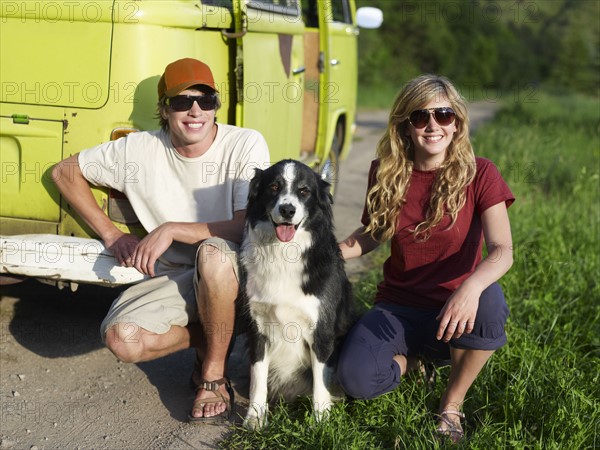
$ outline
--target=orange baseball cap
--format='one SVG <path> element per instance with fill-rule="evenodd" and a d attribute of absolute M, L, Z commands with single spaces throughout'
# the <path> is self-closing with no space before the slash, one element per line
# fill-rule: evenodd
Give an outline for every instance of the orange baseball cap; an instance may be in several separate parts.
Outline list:
<path fill-rule="evenodd" d="M 172 97 L 192 86 L 197 85 L 206 85 L 218 92 L 215 86 L 213 75 L 208 65 L 198 60 L 190 58 L 184 58 L 171 63 L 166 66 L 165 70 L 158 83 L 158 95 L 160 100 L 163 96 Z"/>

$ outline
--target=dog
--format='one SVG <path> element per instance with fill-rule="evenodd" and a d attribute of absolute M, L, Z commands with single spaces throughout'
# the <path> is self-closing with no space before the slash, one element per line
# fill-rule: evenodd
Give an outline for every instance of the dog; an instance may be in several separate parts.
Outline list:
<path fill-rule="evenodd" d="M 336 351 L 355 318 L 351 285 L 345 272 L 343 259 L 334 235 L 332 201 L 328 183 L 307 166 L 295 160 L 284 160 L 265 170 L 257 169 L 250 183 L 244 235 L 241 250 L 242 291 L 245 301 L 248 324 L 248 342 L 250 361 L 250 405 L 244 421 L 244 427 L 255 429 L 267 425 L 268 399 L 277 395 L 289 400 L 312 392 L 314 413 L 318 421 L 325 417 L 332 403 L 332 379 L 337 357 Z"/>

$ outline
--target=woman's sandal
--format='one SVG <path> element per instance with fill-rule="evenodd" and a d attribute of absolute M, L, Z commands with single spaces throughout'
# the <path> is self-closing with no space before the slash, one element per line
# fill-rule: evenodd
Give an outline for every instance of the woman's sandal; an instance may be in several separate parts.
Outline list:
<path fill-rule="evenodd" d="M 448 409 L 441 412 L 437 417 L 438 420 L 446 425 L 446 429 L 439 426 L 436 430 L 437 435 L 441 438 L 449 438 L 451 442 L 455 444 L 459 442 L 464 436 L 464 431 L 460 424 L 460 420 L 465 419 L 465 414 L 457 410 Z M 459 425 L 449 419 L 448 415 L 454 415 L 459 417 Z"/>
<path fill-rule="evenodd" d="M 230 381 L 226 378 L 222 378 L 214 381 L 207 381 L 203 380 L 197 385 L 196 392 L 201 389 L 215 393 L 214 397 L 195 399 L 188 418 L 189 423 L 199 423 L 220 424 L 230 420 L 233 413 L 234 405 L 234 393 Z M 225 403 L 227 406 L 225 411 L 218 415 L 207 417 L 194 417 L 192 414 L 195 409 L 202 409 L 203 405 L 211 404 L 212 403 Z M 229 395 L 229 399 L 224 398 L 226 397 L 218 390 L 224 384 Z"/>

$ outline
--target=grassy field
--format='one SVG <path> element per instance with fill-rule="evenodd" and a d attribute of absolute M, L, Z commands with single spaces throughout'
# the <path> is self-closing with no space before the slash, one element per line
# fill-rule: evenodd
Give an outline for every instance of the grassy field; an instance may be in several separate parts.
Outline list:
<path fill-rule="evenodd" d="M 507 329 L 509 343 L 494 355 L 472 388 L 465 404 L 467 441 L 456 448 L 489 449 L 591 449 L 600 447 L 600 345 L 599 231 L 600 113 L 597 99 L 571 96 L 552 97 L 539 94 L 532 102 L 507 104 L 494 121 L 479 129 L 473 141 L 477 154 L 493 159 L 518 199 L 509 210 L 514 240 L 515 264 L 501 280 L 511 311 Z M 446 447 L 434 439 L 434 414 L 447 379 L 448 367 L 441 367 L 434 385 L 428 385 L 418 378 L 408 379 L 393 392 L 371 401 L 346 401 L 335 405 L 328 422 L 314 423 L 308 398 L 293 404 L 280 404 L 272 410 L 269 426 L 259 433 L 236 429 L 222 445 L 225 449 L 429 449 Z M 365 308 L 370 305 L 380 274 L 379 268 L 368 274 L 354 287 L 358 302 Z"/>

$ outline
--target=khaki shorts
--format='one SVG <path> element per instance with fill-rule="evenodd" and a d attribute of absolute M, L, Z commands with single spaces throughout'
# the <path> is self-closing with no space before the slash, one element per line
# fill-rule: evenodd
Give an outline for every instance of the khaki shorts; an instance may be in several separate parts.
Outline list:
<path fill-rule="evenodd" d="M 198 281 L 196 267 L 187 265 L 168 265 L 158 261 L 156 268 L 157 276 L 128 288 L 114 301 L 101 325 L 101 335 L 103 339 L 107 330 L 118 323 L 131 324 L 132 335 L 139 327 L 158 334 L 164 334 L 174 325 L 185 327 L 189 323 L 199 321 L 196 297 L 196 288 Z M 238 269 L 238 259 L 239 245 L 219 238 L 209 238 L 201 243 L 199 248 L 208 245 L 216 248 L 231 261 L 236 276 L 239 282 Z"/>

